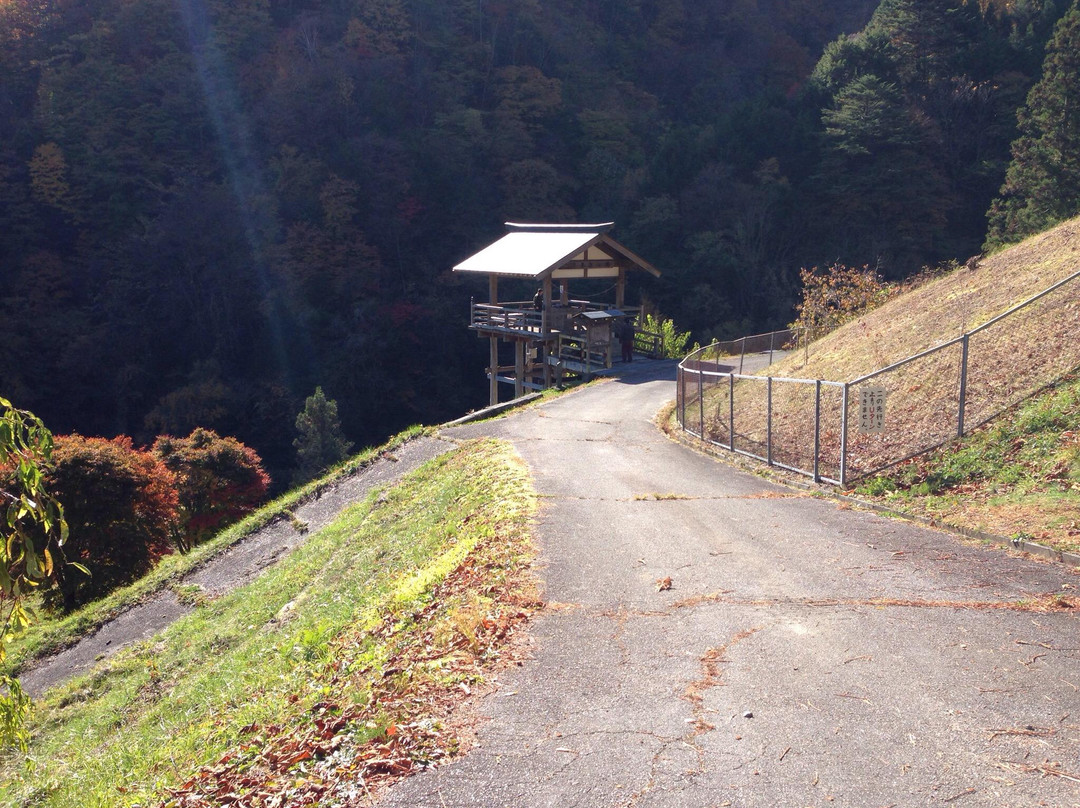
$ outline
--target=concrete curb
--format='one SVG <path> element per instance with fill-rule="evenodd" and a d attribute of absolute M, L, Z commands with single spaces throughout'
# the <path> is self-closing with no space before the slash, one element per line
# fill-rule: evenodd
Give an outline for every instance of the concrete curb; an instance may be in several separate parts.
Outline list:
<path fill-rule="evenodd" d="M 790 476 L 781 470 L 763 464 L 759 465 L 740 456 L 721 451 L 678 429 L 668 434 L 677 441 L 748 472 L 762 476 L 777 484 L 823 495 L 838 501 L 843 501 L 880 514 L 905 520 L 928 527 L 975 540 L 989 542 L 1051 561 L 1080 568 L 1080 553 L 1063 551 L 1021 538 L 1011 538 L 983 531 L 949 524 L 936 519 L 901 511 L 884 504 L 867 500 L 841 492 L 832 486 L 817 484 Z"/>
<path fill-rule="evenodd" d="M 527 404 L 540 398 L 543 393 L 536 392 L 518 398 L 469 413 L 455 420 L 446 423 L 441 426 L 445 427 L 458 426 L 498 415 L 511 409 Z"/>

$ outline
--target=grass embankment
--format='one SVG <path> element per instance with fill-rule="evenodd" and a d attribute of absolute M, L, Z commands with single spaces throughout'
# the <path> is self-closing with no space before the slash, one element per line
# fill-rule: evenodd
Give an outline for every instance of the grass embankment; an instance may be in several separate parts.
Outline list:
<path fill-rule="evenodd" d="M 360 795 L 374 782 L 453 753 L 459 741 L 443 722 L 448 705 L 476 686 L 499 659 L 501 646 L 535 601 L 526 567 L 535 497 L 523 464 L 504 443 L 476 443 L 431 462 L 396 486 L 355 505 L 251 584 L 219 599 L 204 601 L 150 644 L 120 652 L 102 670 L 52 691 L 35 716 L 28 772 L 20 759 L 6 761 L 0 803 L 17 806 L 127 806 L 165 803 L 178 806 L 327 804 Z"/>
<path fill-rule="evenodd" d="M 900 511 L 932 518 L 947 525 L 978 530 L 1002 536 L 1033 540 L 1059 550 L 1080 552 L 1080 377 L 1073 375 L 1045 392 L 1020 405 L 959 441 L 865 481 L 856 492 Z"/>
<path fill-rule="evenodd" d="M 397 448 L 426 431 L 423 427 L 414 427 L 402 432 L 380 447 L 365 449 L 317 479 L 290 491 L 262 507 L 244 519 L 186 553 L 175 553 L 162 559 L 155 569 L 139 580 L 69 614 L 57 614 L 34 609 L 34 623 L 8 643 L 6 665 L 15 672 L 34 660 L 72 645 L 81 637 L 94 631 L 133 605 L 170 586 L 176 586 L 185 575 L 277 519 L 290 518 L 293 509 L 338 481 L 375 461 L 379 455 Z"/>

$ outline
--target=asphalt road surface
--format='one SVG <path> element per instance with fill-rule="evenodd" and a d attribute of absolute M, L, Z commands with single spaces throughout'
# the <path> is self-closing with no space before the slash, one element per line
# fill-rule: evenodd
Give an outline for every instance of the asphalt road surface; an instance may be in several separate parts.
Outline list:
<path fill-rule="evenodd" d="M 650 421 L 659 408 L 674 397 L 673 364 L 642 362 L 617 380 L 594 386 L 495 421 L 445 431 L 454 438 L 489 435 L 511 440 L 531 468 L 541 499 L 538 567 L 548 607 L 532 622 L 532 657 L 501 676 L 499 687 L 482 704 L 477 748 L 454 761 L 401 782 L 383 797 L 381 806 L 559 806 L 766 806 L 773 808 L 812 806 L 1080 807 L 1080 622 L 1069 612 L 1037 610 L 1052 593 L 1074 594 L 1080 579 L 1071 568 L 1011 556 L 1001 549 L 972 546 L 954 537 L 770 484 L 668 440 Z"/>

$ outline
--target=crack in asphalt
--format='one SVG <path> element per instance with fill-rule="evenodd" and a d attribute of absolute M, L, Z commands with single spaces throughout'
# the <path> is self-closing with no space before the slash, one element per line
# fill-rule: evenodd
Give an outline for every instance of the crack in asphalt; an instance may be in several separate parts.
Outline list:
<path fill-rule="evenodd" d="M 627 801 L 620 806 L 620 808 L 634 808 L 641 799 L 657 787 L 658 783 L 658 772 L 662 759 L 672 746 L 679 742 L 679 739 L 672 739 L 662 745 L 653 756 L 650 762 L 650 770 L 648 779 L 642 787 L 631 795 Z"/>
<path fill-rule="evenodd" d="M 856 607 L 915 609 L 942 609 L 996 611 L 1010 611 L 1020 613 L 1047 614 L 1055 613 L 1076 614 L 1080 604 L 1071 596 L 1064 598 L 1053 592 L 1030 595 L 1024 599 L 989 601 L 936 600 L 892 598 L 825 598 L 763 597 L 751 598 L 729 597 L 729 592 L 693 595 L 658 609 L 642 609 L 620 606 L 616 609 L 608 608 L 591 608 L 581 603 L 552 602 L 545 605 L 544 610 L 551 613 L 571 612 L 615 620 L 620 624 L 613 639 L 621 645 L 620 634 L 630 618 L 668 617 L 699 606 L 724 605 L 762 608 L 783 607 L 832 608 Z M 1050 648 L 1047 650 L 1073 652 L 1079 649 L 1067 648 Z"/>
<path fill-rule="evenodd" d="M 616 443 L 616 436 L 602 437 L 582 437 L 560 438 L 538 436 L 536 437 L 522 437 L 514 438 L 514 442 L 533 443 L 567 443 L 571 444 L 584 443 Z M 620 446 L 624 445 L 622 441 L 617 441 Z"/>
<path fill-rule="evenodd" d="M 655 503 L 697 501 L 704 502 L 717 502 L 762 499 L 758 497 L 741 495 L 727 495 L 707 496 L 687 495 L 675 493 L 647 493 L 637 494 L 627 497 L 614 497 L 579 495 L 563 494 L 539 494 L 538 497 L 543 500 L 562 501 L 605 502 L 622 503 Z"/>
<path fill-rule="evenodd" d="M 536 412 L 538 417 L 564 424 L 585 424 L 604 425 L 616 427 L 622 425 L 617 422 L 602 420 L 596 420 L 576 418 L 566 418 L 554 416 L 545 413 L 541 410 Z"/>
<path fill-rule="evenodd" d="M 677 742 L 679 738 L 663 735 L 652 731 L 637 729 L 598 729 L 582 730 L 564 734 L 553 735 L 552 740 L 562 741 L 575 738 L 601 736 L 642 736 L 666 743 Z"/>
<path fill-rule="evenodd" d="M 883 597 L 746 597 L 730 596 L 730 591 L 692 595 L 659 608 L 648 609 L 620 606 L 616 608 L 591 607 L 581 603 L 551 602 L 545 604 L 543 610 L 554 616 L 566 612 L 616 621 L 617 627 L 611 638 L 618 644 L 622 654 L 622 664 L 630 664 L 630 652 L 622 638 L 628 621 L 635 618 L 668 618 L 700 606 L 739 606 L 757 608 L 795 607 L 800 608 L 851 608 L 942 609 L 996 611 L 1012 611 L 1018 614 L 1078 614 L 1080 599 L 1070 596 L 1064 597 L 1054 592 L 1031 595 L 1016 601 L 929 601 L 918 598 Z M 1033 644 L 1052 651 L 1077 652 L 1076 648 L 1060 648 L 1038 643 Z"/>
<path fill-rule="evenodd" d="M 621 653 L 621 665 L 628 666 L 631 662 L 630 650 L 624 639 L 625 628 L 630 616 L 622 607 L 619 611 L 610 617 L 616 621 L 616 628 L 612 638 L 619 648 Z"/>
<path fill-rule="evenodd" d="M 691 705 L 694 718 L 691 731 L 682 739 L 697 752 L 698 760 L 698 769 L 692 774 L 701 774 L 705 769 L 705 752 L 696 741 L 698 737 L 714 730 L 716 726 L 705 720 L 704 696 L 710 690 L 723 685 L 722 679 L 723 671 L 720 665 L 730 661 L 725 658 L 729 650 L 735 645 L 749 638 L 764 628 L 762 625 L 736 633 L 725 645 L 708 648 L 700 659 L 702 677 L 689 683 L 680 698 Z"/>
<path fill-rule="evenodd" d="M 893 607 L 897 608 L 1008 611 L 1043 614 L 1054 613 L 1076 614 L 1080 606 L 1080 599 L 1072 596 L 1063 596 L 1055 592 L 1030 594 L 1018 600 L 977 601 L 912 599 L 883 597 L 869 598 L 748 598 L 728 597 L 726 593 L 693 596 L 672 604 L 672 609 L 691 608 L 706 604 L 767 607 L 778 606 L 828 607 Z"/>
<path fill-rule="evenodd" d="M 569 748 L 566 744 L 571 743 L 576 739 L 600 737 L 614 738 L 627 737 L 641 737 L 660 742 L 660 747 L 652 759 L 649 777 L 646 784 L 629 796 L 627 801 L 621 804 L 623 808 L 632 808 L 640 798 L 655 786 L 657 778 L 656 773 L 664 754 L 673 746 L 682 742 L 682 739 L 646 730 L 636 729 L 623 729 L 619 730 L 598 728 L 573 732 L 565 734 L 557 732 L 546 738 L 551 743 L 560 745 L 553 751 L 573 755 L 545 775 L 540 782 L 550 782 L 566 772 L 584 758 L 591 757 L 595 752 Z M 563 805 L 592 804 L 587 801 L 579 802 L 587 796 L 587 791 L 578 794 L 578 799 Z M 543 750 L 538 745 L 526 753 L 523 757 L 535 756 Z"/>

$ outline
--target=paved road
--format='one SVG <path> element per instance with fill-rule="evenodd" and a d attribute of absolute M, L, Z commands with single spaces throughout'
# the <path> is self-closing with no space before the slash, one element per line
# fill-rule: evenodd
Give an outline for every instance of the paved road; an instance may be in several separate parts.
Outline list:
<path fill-rule="evenodd" d="M 749 476 L 665 439 L 650 422 L 657 409 L 674 396 L 673 365 L 645 362 L 622 379 L 583 390 L 495 422 L 448 430 L 455 437 L 491 434 L 511 440 L 531 467 L 542 502 L 538 531 L 547 609 L 533 622 L 534 658 L 503 676 L 498 690 L 484 702 L 478 747 L 457 761 L 406 780 L 384 796 L 381 806 L 588 806 L 870 806 L 1080 806 L 1080 778 L 1080 748 L 1080 625 L 1070 613 L 1026 611 L 1007 604 L 1080 587 L 1073 570 L 962 544 L 951 536 L 808 497 Z M 670 576 L 671 590 L 658 592 L 656 581 Z"/>

